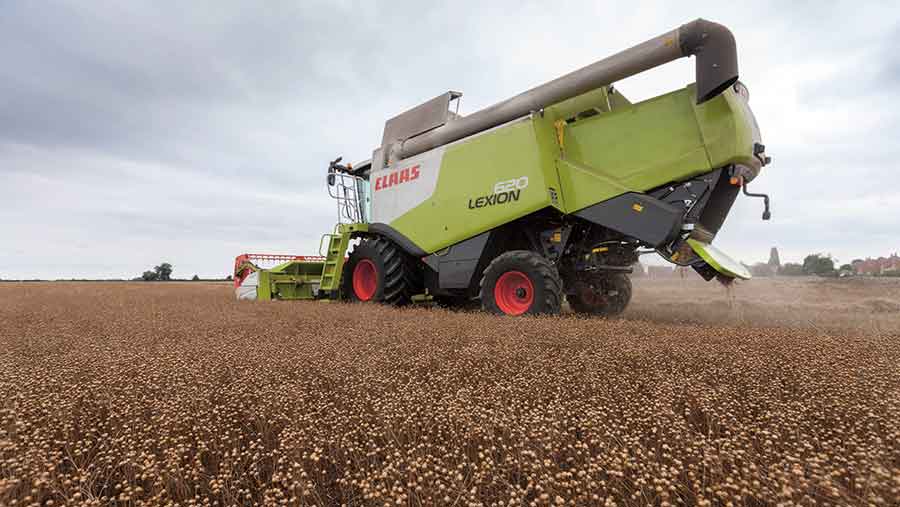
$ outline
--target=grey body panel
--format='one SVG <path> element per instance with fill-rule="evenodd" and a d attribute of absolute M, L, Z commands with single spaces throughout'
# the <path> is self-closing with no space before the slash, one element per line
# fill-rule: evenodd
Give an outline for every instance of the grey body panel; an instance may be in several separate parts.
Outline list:
<path fill-rule="evenodd" d="M 730 210 L 741 187 L 729 184 L 729 178 L 733 169 L 729 166 L 697 177 L 687 182 L 668 185 L 646 193 L 672 205 L 679 206 L 679 199 L 690 199 L 694 202 L 685 218 L 685 222 L 695 224 L 695 229 L 692 237 L 708 242 L 717 234 Z M 669 192 L 670 188 L 675 188 L 675 192 Z"/>
<path fill-rule="evenodd" d="M 451 246 L 441 255 L 436 253 L 428 256 L 424 260 L 426 264 L 438 273 L 438 284 L 441 289 L 466 289 L 470 287 L 472 280 L 489 238 L 490 230 Z"/>
<path fill-rule="evenodd" d="M 383 134 L 382 147 L 385 147 L 391 143 L 398 141 L 402 141 L 444 125 L 452 118 L 449 106 L 451 100 L 461 97 L 461 92 L 448 91 L 386 121 Z"/>
<path fill-rule="evenodd" d="M 370 172 L 375 172 L 379 171 L 383 169 L 385 165 L 385 161 L 384 148 L 380 147 L 373 150 L 372 159 L 372 164 Z"/>
<path fill-rule="evenodd" d="M 384 151 L 392 157 L 406 158 L 519 118 L 549 106 L 686 56 L 696 55 L 697 101 L 703 102 L 716 95 L 737 79 L 737 59 L 734 39 L 730 31 L 722 25 L 699 19 L 685 25 L 527 91 L 516 96 L 412 138 L 393 140 L 386 136 L 383 140 L 394 145 Z"/>
<path fill-rule="evenodd" d="M 670 205 L 648 195 L 633 192 L 629 192 L 583 209 L 574 214 L 578 217 L 637 239 L 656 248 L 670 242 L 681 228 L 684 209 Z"/>

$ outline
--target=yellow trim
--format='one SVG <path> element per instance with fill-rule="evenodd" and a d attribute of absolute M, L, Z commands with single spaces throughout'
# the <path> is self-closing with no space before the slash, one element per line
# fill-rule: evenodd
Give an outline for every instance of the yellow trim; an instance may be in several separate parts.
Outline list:
<path fill-rule="evenodd" d="M 565 141 L 564 134 L 564 129 L 566 125 L 566 120 L 561 119 L 554 122 L 554 126 L 556 130 L 557 136 L 557 140 L 561 151 L 565 150 L 564 141 Z"/>

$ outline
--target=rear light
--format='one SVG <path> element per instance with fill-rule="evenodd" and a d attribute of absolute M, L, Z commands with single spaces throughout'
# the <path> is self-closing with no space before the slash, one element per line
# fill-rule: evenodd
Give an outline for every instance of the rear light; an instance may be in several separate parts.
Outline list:
<path fill-rule="evenodd" d="M 749 91 L 745 85 L 738 80 L 733 87 L 735 92 L 739 95 L 744 98 L 745 101 L 749 102 Z"/>

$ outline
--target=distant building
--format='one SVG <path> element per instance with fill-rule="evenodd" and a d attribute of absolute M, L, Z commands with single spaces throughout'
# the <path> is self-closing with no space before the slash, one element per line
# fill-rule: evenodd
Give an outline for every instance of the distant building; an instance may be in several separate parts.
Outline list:
<path fill-rule="evenodd" d="M 900 257 L 895 253 L 882 264 L 882 274 L 887 273 L 895 273 L 900 272 Z"/>
<path fill-rule="evenodd" d="M 857 275 L 872 276 L 877 276 L 889 274 L 900 274 L 900 257 L 895 253 L 889 257 L 867 258 L 864 260 L 854 260 L 851 265 Z"/>
<path fill-rule="evenodd" d="M 772 247 L 770 251 L 770 256 L 769 260 L 767 264 L 771 269 L 773 274 L 778 272 L 778 270 L 781 266 L 780 261 L 780 257 L 778 251 L 776 247 Z"/>

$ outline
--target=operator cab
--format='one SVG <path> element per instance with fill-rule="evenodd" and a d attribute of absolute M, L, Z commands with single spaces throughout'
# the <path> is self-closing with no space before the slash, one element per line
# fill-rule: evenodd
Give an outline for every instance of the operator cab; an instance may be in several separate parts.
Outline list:
<path fill-rule="evenodd" d="M 369 179 L 372 164 L 371 159 L 355 164 L 340 165 L 342 157 L 338 157 L 335 161 L 330 162 L 327 174 L 327 184 L 329 196 L 338 201 L 338 223 L 368 223 L 371 215 L 371 199 Z"/>

